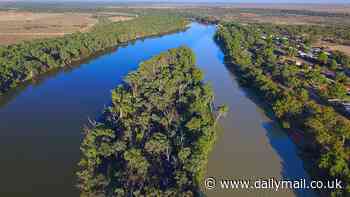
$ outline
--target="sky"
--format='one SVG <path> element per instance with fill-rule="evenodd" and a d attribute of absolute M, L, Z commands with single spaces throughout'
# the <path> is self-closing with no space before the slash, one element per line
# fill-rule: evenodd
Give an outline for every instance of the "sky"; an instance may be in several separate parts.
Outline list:
<path fill-rule="evenodd" d="M 292 4 L 299 3 L 307 3 L 307 4 L 311 3 L 332 4 L 338 3 L 339 4 L 350 4 L 350 0 L 83 0 L 86 2 L 100 2 L 104 1 L 111 2 L 141 2 L 139 1 L 146 2 L 191 2 L 195 3 L 202 2 L 212 2 L 237 3 L 288 3 Z M 0 0 L 0 2 L 4 2 L 9 1 L 13 2 L 17 1 L 28 2 L 35 1 L 39 1 L 48 2 L 48 1 L 52 2 L 56 1 L 57 2 L 67 1 L 65 2 L 76 1 L 84 1 L 82 0 Z"/>
<path fill-rule="evenodd" d="M 145 0 L 147 1 L 151 1 L 174 2 L 217 2 L 236 3 L 324 3 L 350 3 L 350 0 Z M 127 0 L 123 2 L 125 2 L 130 1 L 128 2 L 136 1 L 138 0 Z"/>

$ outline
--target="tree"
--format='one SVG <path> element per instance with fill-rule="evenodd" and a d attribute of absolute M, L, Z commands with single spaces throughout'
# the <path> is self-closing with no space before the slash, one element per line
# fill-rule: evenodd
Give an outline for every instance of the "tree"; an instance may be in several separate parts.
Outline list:
<path fill-rule="evenodd" d="M 312 69 L 305 73 L 305 77 L 309 83 L 313 84 L 315 86 L 319 86 L 323 85 L 327 83 L 327 79 L 326 78 L 321 72 L 321 71 L 320 67 L 316 65 L 314 69 Z"/>
<path fill-rule="evenodd" d="M 169 158 L 169 151 L 170 145 L 166 135 L 165 135 L 161 133 L 154 133 L 150 140 L 147 141 L 145 145 L 145 150 L 149 153 L 158 156 L 162 154 L 167 154 L 167 158 Z"/>
<path fill-rule="evenodd" d="M 318 88 L 333 98 L 338 98 L 342 99 L 346 94 L 346 90 L 343 84 L 347 78 L 337 67 L 336 72 L 337 76 L 335 82 L 326 78 L 322 72 L 323 68 L 317 65 L 310 69 L 301 70 L 297 67 L 278 64 L 272 64 L 267 56 L 271 51 L 266 50 L 267 46 L 273 47 L 273 43 L 270 38 L 267 43 L 249 41 L 250 44 L 243 46 L 242 50 L 251 51 L 252 65 L 232 64 L 239 80 L 245 85 L 256 91 L 258 96 L 268 107 L 272 107 L 273 113 L 282 124 L 283 128 L 293 129 L 297 129 L 305 133 L 305 146 L 310 156 L 311 165 L 315 166 L 315 171 L 318 176 L 326 177 L 332 179 L 338 178 L 344 183 L 344 188 L 330 191 L 332 196 L 343 197 L 349 196 L 350 192 L 350 156 L 349 141 L 350 121 L 337 112 L 333 108 L 320 104 L 321 100 L 317 99 L 317 103 L 314 99 L 316 95 L 310 90 Z M 302 34 L 303 26 L 277 26 L 264 24 L 256 25 L 241 25 L 237 24 L 233 25 L 230 23 L 221 28 L 225 30 L 224 34 L 219 31 L 216 38 L 225 53 L 227 59 L 235 64 L 238 54 L 234 52 L 228 47 L 227 42 L 238 36 L 241 43 L 247 43 L 245 39 L 256 31 L 264 32 L 269 34 L 278 32 L 286 34 L 293 38 Z M 325 66 L 328 62 L 328 57 L 321 53 L 321 58 L 320 62 Z M 195 170 L 196 162 L 185 165 L 189 168 Z M 337 60 L 338 63 L 342 64 L 336 52 L 332 58 Z M 318 27 L 311 27 L 310 29 L 318 29 Z M 311 98 L 308 93 L 313 93 Z M 343 65 L 341 69 L 345 69 Z"/>
<path fill-rule="evenodd" d="M 336 75 L 336 81 L 340 83 L 345 84 L 349 82 L 349 80 L 347 76 L 344 72 L 337 72 Z"/>
<path fill-rule="evenodd" d="M 295 57 L 297 54 L 297 49 L 296 49 L 293 47 L 288 47 L 288 56 L 293 57 Z"/>
<path fill-rule="evenodd" d="M 225 114 L 227 107 L 219 107 L 218 117 L 214 116 L 212 109 L 214 95 L 210 87 L 203 82 L 203 73 L 195 65 L 195 58 L 193 52 L 188 47 L 181 47 L 176 49 L 172 49 L 142 63 L 137 70 L 129 74 L 122 85 L 112 91 L 112 105 L 106 109 L 101 122 L 92 125 L 92 132 L 87 132 L 82 145 L 82 158 L 80 163 L 81 169 L 78 174 L 80 182 L 79 186 L 83 196 L 173 196 L 179 194 L 186 196 L 197 196 L 200 192 L 199 184 L 202 180 L 209 153 L 215 139 L 215 119 Z"/>
<path fill-rule="evenodd" d="M 321 64 L 326 65 L 328 62 L 328 56 L 325 52 L 321 52 L 319 55 L 318 59 Z"/>
<path fill-rule="evenodd" d="M 0 46 L 0 68 L 5 67 L 7 69 L 0 69 L 0 94 L 5 92 L 23 82 L 55 68 L 64 67 L 75 61 L 111 47 L 114 47 L 122 43 L 142 37 L 170 32 L 186 28 L 187 21 L 180 17 L 172 15 L 149 15 L 138 17 L 132 20 L 122 22 L 98 23 L 88 32 L 83 33 L 79 32 L 75 33 L 59 38 L 54 38 L 22 42 L 17 44 L 6 46 Z M 135 90 L 137 93 L 137 86 Z"/>
<path fill-rule="evenodd" d="M 217 110 L 217 114 L 214 126 L 214 128 L 220 118 L 226 116 L 227 112 L 228 114 L 229 108 L 227 105 L 221 105 L 223 106 L 219 106 Z"/>
<path fill-rule="evenodd" d="M 342 84 L 338 82 L 337 82 L 333 84 L 328 86 L 327 93 L 328 97 L 333 98 L 343 99 L 346 96 L 347 92 L 347 91 L 343 84 Z"/>
<path fill-rule="evenodd" d="M 338 67 L 337 61 L 334 59 L 331 60 L 330 68 L 331 70 L 336 71 Z"/>
<path fill-rule="evenodd" d="M 133 174 L 135 173 L 141 176 L 143 176 L 146 174 L 150 164 L 149 164 L 147 160 L 142 154 L 141 150 L 135 149 L 129 149 L 131 150 L 127 150 L 124 154 L 124 159 L 126 160 L 127 164 L 127 166 L 130 172 L 128 173 Z"/>

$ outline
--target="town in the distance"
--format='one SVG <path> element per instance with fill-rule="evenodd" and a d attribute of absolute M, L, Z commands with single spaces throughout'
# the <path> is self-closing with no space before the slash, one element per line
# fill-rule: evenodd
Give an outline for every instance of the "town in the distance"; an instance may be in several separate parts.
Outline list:
<path fill-rule="evenodd" d="M 151 0 L 140 1 L 126 0 L 83 1 L 79 0 L 0 0 L 0 197 L 17 197 L 213 197 L 350 197 L 350 2 L 343 0 L 286 1 L 282 0 L 223 0 L 214 1 L 181 0 L 177 1 Z"/>

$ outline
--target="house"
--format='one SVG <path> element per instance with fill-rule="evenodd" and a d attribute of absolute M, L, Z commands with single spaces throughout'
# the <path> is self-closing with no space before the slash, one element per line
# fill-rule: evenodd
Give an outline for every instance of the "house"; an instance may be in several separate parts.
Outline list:
<path fill-rule="evenodd" d="M 328 102 L 333 103 L 341 102 L 341 100 L 339 99 L 328 99 Z"/>
<path fill-rule="evenodd" d="M 348 101 L 344 101 L 340 102 L 340 103 L 344 109 L 347 113 L 350 113 L 350 102 Z"/>
<path fill-rule="evenodd" d="M 345 105 L 347 106 L 344 106 L 345 111 L 348 113 L 350 113 L 350 106 L 349 105 Z"/>
<path fill-rule="evenodd" d="M 321 52 L 323 50 L 319 48 L 312 48 L 311 51 L 312 53 L 317 54 Z"/>
<path fill-rule="evenodd" d="M 299 57 L 303 58 L 303 59 L 311 61 L 315 61 L 316 59 L 313 53 L 312 52 L 306 53 L 303 51 L 299 50 L 298 53 Z"/>
<path fill-rule="evenodd" d="M 347 102 L 342 102 L 342 105 L 345 107 L 349 107 L 350 109 L 350 103 L 346 101 Z"/>
<path fill-rule="evenodd" d="M 305 57 L 307 54 L 304 52 L 300 50 L 299 49 L 298 54 L 300 57 Z"/>

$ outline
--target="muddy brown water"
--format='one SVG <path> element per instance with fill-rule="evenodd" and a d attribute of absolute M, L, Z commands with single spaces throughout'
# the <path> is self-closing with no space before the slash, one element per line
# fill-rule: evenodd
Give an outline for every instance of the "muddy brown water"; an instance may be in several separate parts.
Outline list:
<path fill-rule="evenodd" d="M 207 177 L 213 177 L 217 179 L 246 179 L 271 178 L 292 180 L 309 177 L 303 168 L 295 146 L 284 132 L 279 128 L 275 122 L 266 116 L 252 94 L 240 87 L 234 76 L 223 64 L 223 54 L 213 41 L 216 26 L 207 26 L 195 23 L 188 30 L 165 36 L 140 40 L 85 62 L 75 68 L 63 70 L 51 73 L 12 91 L 0 98 L 0 196 L 9 197 L 75 197 L 80 195 L 76 187 L 76 178 L 75 174 L 80 156 L 79 148 L 82 136 L 81 131 L 82 126 L 87 123 L 88 118 L 97 118 L 104 106 L 110 103 L 110 90 L 119 84 L 128 72 L 137 69 L 137 65 L 141 62 L 168 49 L 186 45 L 195 50 L 198 66 L 205 72 L 206 80 L 212 83 L 215 93 L 215 104 L 229 104 L 230 110 L 227 117 L 222 120 L 217 142 L 209 158 Z M 308 190 L 295 191 L 287 190 L 275 192 L 268 190 L 242 190 L 238 191 L 218 189 L 203 191 L 211 197 L 241 196 L 315 196 Z"/>

